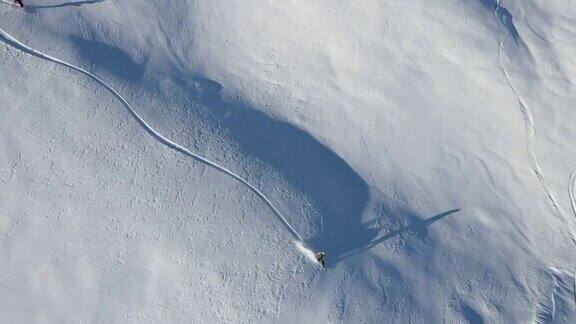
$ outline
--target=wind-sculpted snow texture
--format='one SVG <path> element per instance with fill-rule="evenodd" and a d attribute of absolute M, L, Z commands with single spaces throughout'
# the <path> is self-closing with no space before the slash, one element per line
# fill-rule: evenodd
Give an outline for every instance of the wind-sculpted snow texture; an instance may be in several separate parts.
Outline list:
<path fill-rule="evenodd" d="M 363 1 L 331 2 L 306 1 L 234 0 L 85 1 L 28 0 L 26 11 L 7 4 L 0 8 L 0 323 L 37 322 L 176 323 L 196 322 L 495 323 L 575 323 L 576 196 L 576 114 L 575 7 L 569 0 Z M 315 264 L 314 251 L 327 251 L 326 271 Z"/>

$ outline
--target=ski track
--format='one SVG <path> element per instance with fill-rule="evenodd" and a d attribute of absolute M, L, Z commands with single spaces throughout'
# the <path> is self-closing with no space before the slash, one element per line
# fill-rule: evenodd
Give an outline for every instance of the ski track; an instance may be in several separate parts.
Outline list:
<path fill-rule="evenodd" d="M 294 243 L 298 251 L 306 257 L 311 263 L 318 264 L 318 262 L 315 257 L 315 253 L 310 249 L 304 245 L 301 241 L 298 241 Z"/>
<path fill-rule="evenodd" d="M 301 236 L 294 229 L 265 195 L 259 190 L 242 177 L 220 165 L 192 152 L 183 146 L 163 136 L 145 121 L 117 91 L 93 74 L 83 69 L 56 58 L 50 56 L 25 45 L 0 28 L 0 40 L 6 44 L 23 52 L 36 57 L 59 64 L 81 73 L 92 79 L 105 88 L 119 100 L 139 124 L 153 137 L 158 141 L 167 147 L 207 165 L 235 179 L 243 184 L 256 194 L 272 211 L 296 240 L 303 241 Z"/>
<path fill-rule="evenodd" d="M 575 220 L 575 225 L 576 223 L 576 171 L 571 174 L 569 184 L 569 188 L 568 186 L 570 200 L 573 214 L 574 214 Z"/>
<path fill-rule="evenodd" d="M 535 133 L 535 124 L 532 111 L 521 96 L 519 91 L 514 84 L 511 76 L 502 61 L 502 56 L 504 51 L 503 40 L 501 29 L 502 22 L 499 20 L 498 11 L 501 6 L 501 1 L 497 1 L 496 6 L 493 12 L 498 21 L 498 34 L 500 38 L 498 44 L 498 61 L 499 67 L 506 78 L 509 87 L 517 99 L 519 104 L 527 136 L 527 148 L 531 157 L 532 163 L 532 169 L 536 176 L 541 187 L 546 195 L 547 198 L 554 208 L 554 213 L 562 222 L 568 222 L 568 218 L 566 214 L 552 192 L 549 188 L 540 167 L 538 158 L 535 152 L 534 143 Z M 576 235 L 572 227 L 568 225 L 568 230 L 574 243 L 576 243 Z M 572 207 L 576 216 L 576 209 L 574 205 L 574 201 L 572 198 Z"/>

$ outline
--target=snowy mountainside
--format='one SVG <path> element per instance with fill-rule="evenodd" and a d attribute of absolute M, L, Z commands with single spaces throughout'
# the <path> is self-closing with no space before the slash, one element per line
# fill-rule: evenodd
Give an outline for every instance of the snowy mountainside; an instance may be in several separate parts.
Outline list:
<path fill-rule="evenodd" d="M 154 140 L 110 92 L 86 75 L 26 53 L 4 38 L 0 44 L 0 183 L 0 256 L 0 318 L 2 322 L 58 321 L 121 322 L 195 321 L 264 322 L 570 322 L 575 320 L 576 189 L 572 175 L 576 168 L 575 125 L 576 9 L 568 1 L 389 1 L 385 2 L 269 1 L 27 1 L 27 11 L 0 6 L 0 28 L 24 45 L 87 70 L 120 94 L 148 124 L 166 137 L 235 172 L 264 193 L 311 248 L 328 252 L 328 271 L 321 271 L 296 250 L 292 236 L 267 206 L 243 184 Z"/>

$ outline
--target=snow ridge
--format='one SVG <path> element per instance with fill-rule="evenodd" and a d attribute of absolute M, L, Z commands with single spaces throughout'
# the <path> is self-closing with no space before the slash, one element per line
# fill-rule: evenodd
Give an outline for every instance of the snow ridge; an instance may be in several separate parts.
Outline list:
<path fill-rule="evenodd" d="M 49 61 L 65 66 L 87 76 L 95 81 L 105 88 L 119 100 L 139 124 L 154 138 L 167 147 L 207 165 L 237 180 L 243 184 L 256 194 L 272 211 L 296 240 L 302 241 L 302 237 L 299 235 L 267 197 L 259 190 L 242 177 L 220 165 L 192 152 L 183 146 L 165 137 L 157 131 L 144 120 L 118 92 L 95 75 L 81 68 L 33 49 L 22 43 L 10 35 L 0 28 L 0 41 L 21 51 L 30 55 Z"/>
<path fill-rule="evenodd" d="M 502 62 L 502 58 L 504 50 L 503 40 L 501 34 L 501 24 L 499 21 L 498 26 L 498 34 L 500 38 L 498 46 L 498 60 L 499 66 L 506 78 L 508 86 L 516 97 L 519 104 L 523 120 L 527 134 L 527 148 L 531 157 L 532 163 L 532 169 L 548 199 L 554 208 L 554 214 L 563 221 L 568 221 L 568 218 L 552 192 L 549 188 L 540 167 L 538 158 L 535 152 L 534 146 L 535 128 L 535 122 L 533 116 L 532 111 L 525 102 L 514 84 L 511 76 L 505 66 Z M 498 11 L 502 9 L 501 1 L 497 1 L 493 13 L 496 17 L 500 16 Z M 571 237 L 574 243 L 576 243 L 576 235 L 572 227 L 568 226 Z M 571 204 L 574 210 L 574 203 Z"/>

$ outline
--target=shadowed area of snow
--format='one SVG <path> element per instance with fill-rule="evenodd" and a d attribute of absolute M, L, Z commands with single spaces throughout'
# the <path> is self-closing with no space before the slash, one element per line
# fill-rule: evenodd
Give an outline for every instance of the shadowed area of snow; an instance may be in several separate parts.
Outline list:
<path fill-rule="evenodd" d="M 569 1 L 389 1 L 385 2 L 235 1 L 88 1 L 28 0 L 24 11 L 3 2 L 0 11 L 0 233 L 0 322 L 347 322 L 422 323 L 459 322 L 573 322 L 576 300 L 574 264 L 576 219 L 575 77 L 575 9 Z M 327 270 L 320 269 L 311 258 L 316 251 L 326 251 Z"/>

